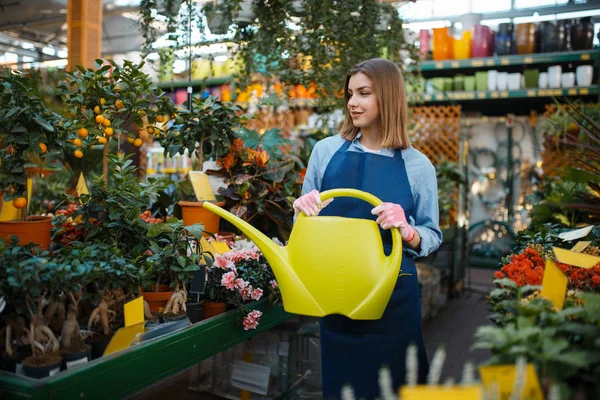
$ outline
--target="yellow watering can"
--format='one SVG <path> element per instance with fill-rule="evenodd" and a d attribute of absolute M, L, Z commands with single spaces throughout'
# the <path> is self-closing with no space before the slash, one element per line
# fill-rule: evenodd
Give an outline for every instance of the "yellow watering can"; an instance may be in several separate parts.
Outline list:
<path fill-rule="evenodd" d="M 287 247 L 281 247 L 248 223 L 210 202 L 204 202 L 203 206 L 236 226 L 258 246 L 272 267 L 281 291 L 285 310 L 292 313 L 319 317 L 332 314 L 340 314 L 356 320 L 375 320 L 381 318 L 393 291 L 399 273 L 402 255 L 402 241 L 398 229 L 392 229 L 393 248 L 390 256 L 385 256 L 378 224 L 372 220 L 327 216 L 306 217 L 300 212 L 291 233 Z M 320 193 L 322 201 L 336 197 L 352 197 L 364 200 L 376 206 L 382 203 L 380 199 L 368 193 L 352 189 L 335 189 Z"/>

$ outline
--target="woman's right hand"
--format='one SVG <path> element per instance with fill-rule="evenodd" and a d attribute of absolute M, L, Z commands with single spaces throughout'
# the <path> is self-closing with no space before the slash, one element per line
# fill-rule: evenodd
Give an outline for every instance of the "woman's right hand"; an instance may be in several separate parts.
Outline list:
<path fill-rule="evenodd" d="M 317 216 L 321 210 L 333 201 L 333 199 L 329 199 L 321 203 L 320 194 L 316 189 L 296 199 L 293 204 L 293 207 L 296 213 L 300 211 L 304 213 L 305 216 Z"/>

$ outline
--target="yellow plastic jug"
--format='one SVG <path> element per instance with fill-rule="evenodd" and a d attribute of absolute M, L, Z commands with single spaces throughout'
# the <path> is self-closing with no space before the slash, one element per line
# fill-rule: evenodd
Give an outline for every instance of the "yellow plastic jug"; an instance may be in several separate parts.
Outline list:
<path fill-rule="evenodd" d="M 393 248 L 390 256 L 385 256 L 378 224 L 372 220 L 327 216 L 306 217 L 300 213 L 291 233 L 287 247 L 281 247 L 248 223 L 210 202 L 204 202 L 204 207 L 227 220 L 249 237 L 260 249 L 272 267 L 281 291 L 285 310 L 292 313 L 319 317 L 334 314 L 340 314 L 356 320 L 375 320 L 381 318 L 393 291 L 400 269 L 402 254 L 402 241 L 398 229 L 392 229 Z M 352 189 L 335 189 L 321 193 L 321 201 L 336 197 L 352 197 L 364 200 L 376 206 L 382 203 L 378 198 L 368 193 Z"/>

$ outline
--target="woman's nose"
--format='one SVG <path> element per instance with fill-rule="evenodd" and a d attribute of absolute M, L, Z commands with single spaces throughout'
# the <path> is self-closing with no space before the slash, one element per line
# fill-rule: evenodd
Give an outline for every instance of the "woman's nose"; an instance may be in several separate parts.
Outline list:
<path fill-rule="evenodd" d="M 351 95 L 350 96 L 348 102 L 348 107 L 351 108 L 357 105 L 356 99 L 355 96 Z"/>

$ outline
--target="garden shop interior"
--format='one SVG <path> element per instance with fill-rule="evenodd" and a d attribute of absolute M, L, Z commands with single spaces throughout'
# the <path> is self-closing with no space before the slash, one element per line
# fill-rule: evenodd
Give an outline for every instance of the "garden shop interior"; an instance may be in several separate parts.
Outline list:
<path fill-rule="evenodd" d="M 600 0 L 0 0 L 0 398 L 5 399 L 281 399 L 600 399 L 600 97 Z"/>

